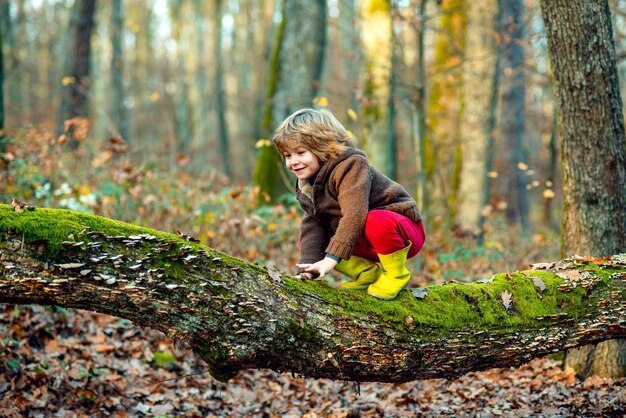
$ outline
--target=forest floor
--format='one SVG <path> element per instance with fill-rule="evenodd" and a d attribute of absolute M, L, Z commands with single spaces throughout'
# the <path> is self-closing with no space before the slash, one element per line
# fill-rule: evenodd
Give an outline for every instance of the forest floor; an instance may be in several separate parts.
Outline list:
<path fill-rule="evenodd" d="M 562 370 L 560 362 L 547 358 L 537 359 L 517 369 L 496 369 L 468 374 L 453 382 L 430 380 L 399 384 L 361 383 L 309 379 L 267 371 L 244 371 L 226 384 L 215 381 L 205 370 L 205 364 L 191 352 L 177 348 L 160 332 L 135 328 L 129 321 L 89 312 L 31 306 L 0 305 L 0 417 L 222 417 L 226 416 L 259 417 L 387 417 L 409 416 L 430 417 L 513 417 L 616 417 L 626 415 L 626 379 L 590 378 L 580 382 L 571 369 Z"/>

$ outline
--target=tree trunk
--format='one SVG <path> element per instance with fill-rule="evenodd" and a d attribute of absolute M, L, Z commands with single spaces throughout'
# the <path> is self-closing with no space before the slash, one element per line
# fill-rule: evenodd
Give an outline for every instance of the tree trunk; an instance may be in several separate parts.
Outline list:
<path fill-rule="evenodd" d="M 356 0 L 344 0 L 339 3 L 339 17 L 340 57 L 341 79 L 346 86 L 345 93 L 340 96 L 342 109 L 351 109 L 358 115 L 359 106 L 357 95 L 360 85 L 360 80 L 362 57 L 362 51 L 360 42 L 358 16 L 357 18 Z M 347 128 L 355 132 L 354 126 L 346 125 Z M 348 122 L 353 124 L 357 121 L 351 118 Z"/>
<path fill-rule="evenodd" d="M 278 28 L 268 80 L 268 100 L 263 125 L 267 134 L 271 135 L 270 130 L 292 113 L 300 108 L 310 106 L 318 91 L 322 70 L 326 39 L 326 0 L 290 0 L 283 3 L 283 21 Z M 273 201 L 289 190 L 281 176 L 284 174 L 280 157 L 271 144 L 264 144 L 260 148 L 254 175 L 254 184 Z"/>
<path fill-rule="evenodd" d="M 143 146 L 154 147 L 156 141 L 163 137 L 163 125 L 159 117 L 159 103 L 163 100 L 164 88 L 157 80 L 157 66 L 154 59 L 156 48 L 153 41 L 155 36 L 154 12 L 146 0 L 136 4 L 128 4 L 127 13 L 131 20 L 138 22 L 130 28 L 134 35 L 133 54 L 129 54 L 130 81 L 128 86 L 130 94 L 137 105 L 131 109 L 127 109 L 129 121 L 131 121 L 129 135 L 133 138 L 141 139 Z"/>
<path fill-rule="evenodd" d="M 496 16 L 496 0 L 477 0 L 467 4 L 467 24 L 473 29 L 466 32 L 463 72 L 463 107 L 461 121 L 463 128 L 460 133 L 460 141 L 462 160 L 460 168 L 460 179 L 456 209 L 456 222 L 462 229 L 478 234 L 478 230 L 486 185 L 486 162 L 488 138 L 490 134 L 488 126 L 492 85 L 494 81 L 493 72 L 497 70 L 494 63 Z"/>
<path fill-rule="evenodd" d="M 466 16 L 466 0 L 443 0 L 440 4 L 440 29 L 435 36 L 434 60 L 430 81 L 431 87 L 428 102 L 428 129 L 425 133 L 425 164 L 423 168 L 428 186 L 428 191 L 421 207 L 428 220 L 430 213 L 440 215 L 448 211 L 449 206 L 455 207 L 456 194 L 450 191 L 458 189 L 458 176 L 455 177 L 456 146 L 458 142 L 462 96 L 460 69 L 462 63 L 465 38 Z M 453 213 L 445 213 L 451 219 Z"/>
<path fill-rule="evenodd" d="M 551 119 L 550 139 L 548 146 L 548 156 L 547 166 L 545 169 L 546 175 L 545 188 L 543 194 L 543 219 L 544 225 L 557 230 L 559 227 L 552 213 L 552 205 L 555 195 L 553 190 L 556 180 L 557 173 L 558 149 L 557 142 L 558 144 L 558 126 L 556 104 L 553 104 Z"/>
<path fill-rule="evenodd" d="M 113 0 L 111 7 L 112 8 L 111 29 L 111 43 L 112 47 L 111 66 L 112 88 L 112 97 L 111 114 L 114 132 L 126 141 L 129 141 L 125 98 L 124 77 L 123 35 L 124 27 L 124 23 L 122 7 L 122 0 Z"/>
<path fill-rule="evenodd" d="M 427 136 L 426 111 L 426 80 L 425 51 L 426 13 L 426 4 L 427 0 L 419 0 L 418 13 L 418 20 L 416 30 L 416 42 L 417 58 L 416 62 L 417 78 L 417 87 L 412 112 L 413 139 L 415 152 L 418 154 L 416 157 L 418 177 L 416 195 L 417 204 L 421 207 L 428 206 L 428 196 L 426 178 L 426 140 Z"/>
<path fill-rule="evenodd" d="M 1 24 L 0 26 L 0 154 L 5 152 L 4 133 L 3 134 L 4 124 L 4 62 L 4 35 L 5 29 Z M 3 8 L 1 13 L 5 13 L 4 5 L 0 3 L 0 6 Z"/>
<path fill-rule="evenodd" d="M 23 58 L 27 53 L 23 50 L 27 48 L 25 39 L 27 31 L 26 25 L 25 0 L 19 0 L 12 3 L 15 11 L 15 20 L 11 21 L 11 16 L 9 12 L 11 6 L 7 5 L 5 9 L 7 13 L 5 22 L 6 28 L 5 36 L 6 36 L 5 42 L 8 48 L 7 75 L 10 75 L 10 82 L 7 83 L 7 103 L 13 108 L 17 110 L 15 113 L 20 115 L 25 107 L 25 83 L 24 81 L 25 77 L 23 65 Z"/>
<path fill-rule="evenodd" d="M 222 24 L 223 4 L 223 0 L 217 0 L 216 3 L 215 15 L 216 35 L 214 56 L 215 60 L 215 82 L 216 110 L 218 122 L 218 133 L 219 153 L 222 164 L 223 173 L 231 179 L 232 175 L 229 160 L 229 151 L 228 130 L 226 118 L 227 110 L 226 98 L 224 88 L 223 54 L 222 51 Z"/>
<path fill-rule="evenodd" d="M 193 47 L 193 52 L 190 56 L 191 65 L 193 76 L 193 87 L 190 94 L 193 105 L 194 134 L 195 134 L 193 145 L 202 149 L 209 146 L 210 131 L 209 108 L 208 102 L 213 96 L 212 92 L 210 93 L 212 86 L 207 89 L 207 76 L 208 71 L 206 51 L 207 51 L 207 39 L 213 39 L 213 42 L 217 42 L 217 38 L 208 30 L 211 26 L 208 16 L 215 11 L 205 6 L 205 0 L 193 0 L 191 5 L 195 18 L 193 23 L 194 29 L 190 43 Z"/>
<path fill-rule="evenodd" d="M 495 57 L 494 70 L 492 73 L 492 77 L 488 117 L 485 130 L 486 134 L 485 167 L 483 174 L 484 187 L 482 195 L 481 208 L 478 226 L 478 244 L 482 246 L 485 240 L 485 226 L 488 216 L 486 209 L 490 203 L 491 197 L 493 178 L 490 176 L 494 166 L 495 140 L 494 133 L 496 129 L 497 121 L 498 96 L 500 89 L 500 66 L 502 54 L 501 49 L 496 46 L 494 51 Z M 502 0 L 496 0 L 496 10 L 495 14 L 499 22 L 502 17 Z M 501 29 L 500 23 L 496 29 Z"/>
<path fill-rule="evenodd" d="M 506 173 L 500 173 L 501 177 L 506 179 L 505 198 L 507 203 L 506 216 L 508 222 L 521 225 L 522 231 L 527 231 L 529 227 L 529 208 L 528 193 L 526 186 L 528 182 L 526 172 L 527 166 L 519 163 L 527 164 L 523 151 L 523 144 L 525 132 L 525 95 L 524 58 L 525 8 L 523 0 L 502 0 L 502 11 L 500 19 L 500 26 L 502 58 L 501 68 L 502 74 L 501 117 L 500 132 L 506 143 L 507 163 Z"/>
<path fill-rule="evenodd" d="M 88 93 L 90 85 L 89 75 L 90 77 L 91 36 L 93 25 L 93 18 L 97 0 L 80 0 L 75 3 L 75 8 L 70 26 L 73 36 L 70 40 L 69 45 L 68 71 L 64 77 L 64 86 L 59 116 L 58 131 L 63 133 L 65 121 L 76 117 L 84 118 L 88 117 Z M 77 148 L 79 141 L 71 135 L 68 142 L 71 148 Z"/>
<path fill-rule="evenodd" d="M 563 242 L 562 251 L 568 253 L 607 254 L 624 250 L 624 238 L 626 230 L 626 151 L 624 135 L 624 125 L 615 58 L 610 12 L 607 0 L 596 0 L 584 2 L 573 2 L 566 0 L 541 0 L 552 64 L 555 96 L 559 115 L 564 203 L 562 226 Z M 567 362 L 582 374 L 623 375 L 626 368 L 623 343 L 619 350 L 602 349 L 604 361 L 585 349 L 580 356 L 568 355 Z"/>
<path fill-rule="evenodd" d="M 175 75 L 176 81 L 175 115 L 174 122 L 177 142 L 176 153 L 185 154 L 191 151 L 190 149 L 192 134 L 192 123 L 190 119 L 189 90 L 187 77 L 186 56 L 188 52 L 183 36 L 185 17 L 185 3 L 181 0 L 170 0 L 170 10 L 172 29 L 172 36 L 176 45 L 176 62 Z"/>
<path fill-rule="evenodd" d="M 398 65 L 399 58 L 396 44 L 397 40 L 395 35 L 393 22 L 394 18 L 394 6 L 390 5 L 389 17 L 391 22 L 389 35 L 390 39 L 390 64 L 388 86 L 387 126 L 386 133 L 385 174 L 396 181 L 398 180 L 398 142 L 395 124 L 396 114 L 396 110 L 395 101 L 397 77 Z"/>
<path fill-rule="evenodd" d="M 0 303 L 34 303 L 90 310 L 126 318 L 139 325 L 163 331 L 177 342 L 186 344 L 207 362 L 212 375 L 226 381 L 241 369 L 264 368 L 312 377 L 360 381 L 404 382 L 418 379 L 441 378 L 453 379 L 471 371 L 520 365 L 537 356 L 611 338 L 626 337 L 626 254 L 600 259 L 575 258 L 536 266 L 535 270 L 499 274 L 476 283 L 450 283 L 426 288 L 427 295 L 422 298 L 403 290 L 395 301 L 380 301 L 363 293 L 333 288 L 320 281 L 307 281 L 280 275 L 275 269 L 249 264 L 180 237 L 91 215 L 65 210 L 16 208 L 0 205 Z"/>
<path fill-rule="evenodd" d="M 392 21 L 391 2 L 387 0 L 367 0 L 362 3 L 362 40 L 364 59 L 363 103 L 362 112 L 361 147 L 367 154 L 372 165 L 391 175 L 388 163 L 392 157 L 394 145 L 387 142 L 391 139 L 388 134 L 394 135 L 389 130 L 389 122 L 393 116 L 388 113 L 394 111 L 393 107 L 389 109 L 392 80 Z"/>

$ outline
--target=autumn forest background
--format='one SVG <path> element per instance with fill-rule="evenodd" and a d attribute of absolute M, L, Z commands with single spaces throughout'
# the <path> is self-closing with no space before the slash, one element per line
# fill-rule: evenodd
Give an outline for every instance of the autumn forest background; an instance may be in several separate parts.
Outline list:
<path fill-rule="evenodd" d="M 374 166 L 402 184 L 416 199 L 425 219 L 428 244 L 412 265 L 414 287 L 451 280 L 469 281 L 561 257 L 562 198 L 560 140 L 545 26 L 538 0 L 264 0 L 0 0 L 0 204 L 17 199 L 35 205 L 84 211 L 168 232 L 183 232 L 216 249 L 258 264 L 270 263 L 291 275 L 298 256 L 296 242 L 301 211 L 291 191 L 294 183 L 268 140 L 277 124 L 292 112 L 305 106 L 329 109 L 342 121 Z M 606 414 L 626 408 L 624 379 L 576 380 L 574 369 L 561 369 L 560 359 L 540 359 L 521 369 L 471 374 L 449 386 L 437 380 L 404 385 L 364 385 L 360 396 L 353 385 L 274 375 L 270 372 L 245 372 L 225 387 L 205 375 L 179 376 L 202 371 L 203 364 L 156 332 L 134 329 L 131 324 L 101 315 L 32 306 L 0 305 L 0 406 L 15 416 L 26 411 L 90 416 L 159 415 L 205 416 L 222 414 L 374 416 L 414 413 L 471 415 L 482 410 L 490 416 L 513 411 L 548 415 L 552 412 Z M 620 97 L 626 97 L 626 1 L 610 0 Z"/>

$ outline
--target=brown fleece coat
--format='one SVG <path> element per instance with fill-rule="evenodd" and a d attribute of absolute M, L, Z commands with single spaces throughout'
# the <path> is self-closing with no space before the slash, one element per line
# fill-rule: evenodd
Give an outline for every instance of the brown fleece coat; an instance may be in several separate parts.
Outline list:
<path fill-rule="evenodd" d="M 364 231 L 368 211 L 376 209 L 385 209 L 401 214 L 416 222 L 420 221 L 421 217 L 415 201 L 404 188 L 369 165 L 365 154 L 353 146 L 336 159 L 332 159 L 323 164 L 312 184 L 305 180 L 298 180 L 296 187 L 296 196 L 305 213 L 300 229 L 300 248 L 301 252 L 300 263 L 313 263 L 322 259 L 327 253 L 343 259 L 350 258 L 354 246 Z"/>

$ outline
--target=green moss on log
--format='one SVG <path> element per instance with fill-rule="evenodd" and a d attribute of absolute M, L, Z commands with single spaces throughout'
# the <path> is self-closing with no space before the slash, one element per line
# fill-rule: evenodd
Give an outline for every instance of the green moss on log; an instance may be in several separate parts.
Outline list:
<path fill-rule="evenodd" d="M 168 241 L 175 241 L 182 244 L 189 245 L 193 244 L 178 236 L 94 215 L 67 210 L 59 209 L 38 208 L 34 210 L 26 210 L 20 213 L 16 212 L 8 205 L 0 204 L 0 235 L 10 232 L 23 237 L 26 242 L 46 240 L 46 255 L 55 256 L 61 251 L 63 242 L 72 240 L 90 242 L 89 236 L 83 234 L 86 228 L 90 231 L 99 231 L 111 236 L 149 234 Z"/>
<path fill-rule="evenodd" d="M 422 300 L 418 300 L 408 291 L 402 291 L 394 301 L 382 301 L 370 296 L 364 291 L 351 291 L 330 287 L 326 283 L 318 281 L 287 280 L 288 285 L 302 294 L 311 293 L 320 297 L 328 304 L 341 308 L 341 314 L 356 317 L 377 316 L 399 331 L 407 329 L 406 320 L 410 316 L 416 329 L 413 333 L 431 334 L 440 331 L 472 328 L 504 332 L 514 329 L 542 328 L 546 323 L 542 319 L 559 314 L 564 319 L 575 319 L 588 314 L 596 309 L 595 303 L 589 299 L 587 291 L 581 287 L 575 287 L 566 293 L 556 288 L 565 283 L 563 279 L 552 273 L 534 270 L 525 272 L 501 274 L 494 276 L 492 283 L 453 283 L 425 288 L 429 294 Z M 507 311 L 501 297 L 506 290 L 512 295 L 512 304 Z M 541 278 L 546 287 L 543 291 L 533 283 L 532 277 Z"/>

